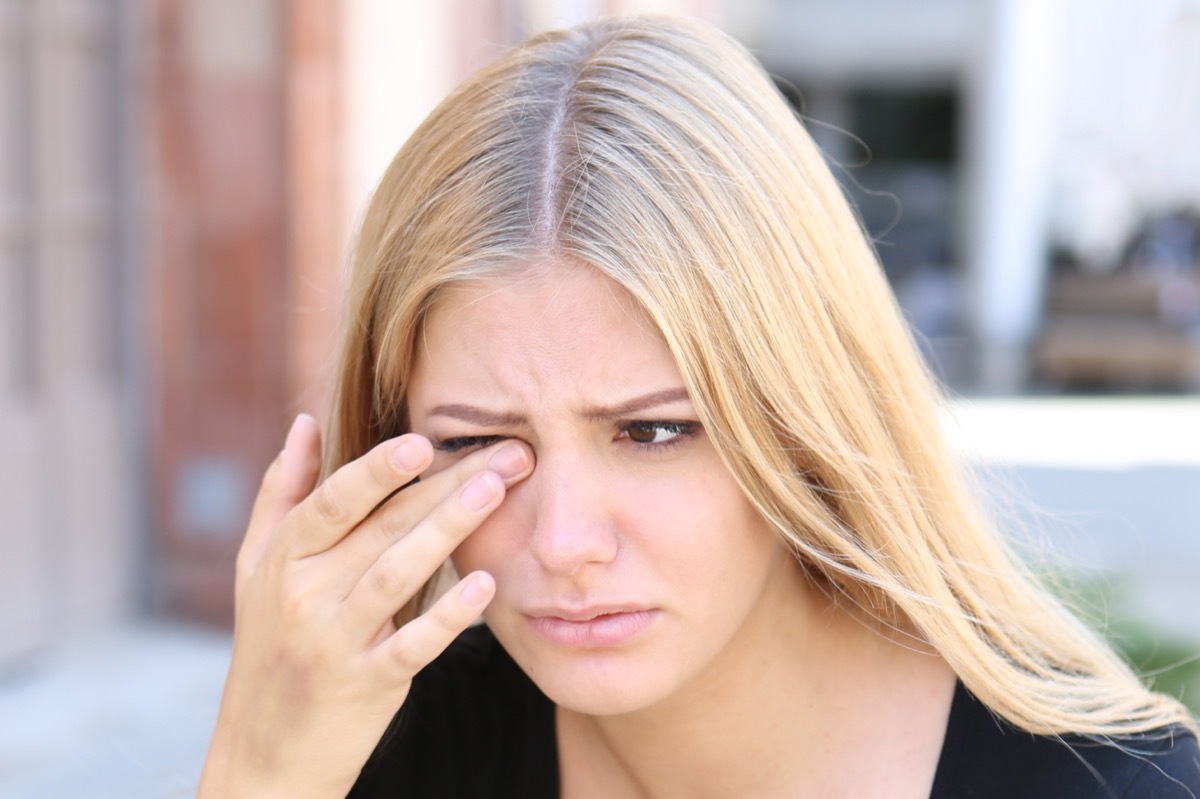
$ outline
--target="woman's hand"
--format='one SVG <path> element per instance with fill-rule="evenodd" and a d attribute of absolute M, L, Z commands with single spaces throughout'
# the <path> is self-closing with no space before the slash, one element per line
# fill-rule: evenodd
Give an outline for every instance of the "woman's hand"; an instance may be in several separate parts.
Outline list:
<path fill-rule="evenodd" d="M 534 458 L 526 446 L 513 440 L 487 448 L 379 503 L 430 466 L 433 447 L 414 433 L 383 443 L 318 485 L 320 435 L 315 419 L 302 415 L 295 421 L 283 451 L 266 472 L 238 559 L 233 653 L 218 720 L 197 793 L 201 797 L 344 797 L 410 689 L 411 679 L 477 617 L 495 594 L 494 579 L 484 571 L 467 575 L 421 616 L 397 629 L 392 618 L 456 548 L 502 502 L 506 488 L 531 473 Z"/>

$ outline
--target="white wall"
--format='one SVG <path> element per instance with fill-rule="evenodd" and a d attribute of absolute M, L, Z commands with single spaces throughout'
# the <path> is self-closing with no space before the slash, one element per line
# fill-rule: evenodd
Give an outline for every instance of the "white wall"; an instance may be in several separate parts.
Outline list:
<path fill-rule="evenodd" d="M 732 12 L 740 33 L 774 68 L 801 75 L 815 86 L 810 115 L 838 112 L 821 91 L 868 81 L 886 84 L 958 83 L 964 91 L 963 137 L 966 267 L 970 280 L 969 317 L 984 348 L 983 383 L 1001 393 L 1020 384 L 1024 348 L 1037 323 L 1051 241 L 1070 244 L 1101 266 L 1115 261 L 1141 215 L 1165 210 L 1186 202 L 1200 207 L 1200 0 L 912 0 L 906 3 L 889 0 L 755 0 L 758 13 Z"/>
<path fill-rule="evenodd" d="M 0 318 L 0 509 L 0 661 L 131 614 L 138 591 L 134 568 L 139 541 L 134 515 L 134 456 L 126 422 L 130 372 L 124 361 L 119 297 L 125 269 L 121 261 L 122 186 L 118 169 L 121 95 L 117 84 L 123 26 L 120 6 L 76 0 L 49 0 L 0 7 Z"/>
<path fill-rule="evenodd" d="M 971 22 L 976 14 L 977 0 L 856 0 L 777 0 L 765 3 L 764 26 L 749 43 L 769 54 L 772 63 L 818 79 L 839 80 L 868 76 L 883 80 L 908 80 L 921 75 L 949 75 L 959 70 L 973 44 Z M 726 0 L 725 7 L 736 7 L 739 0 Z"/>
<path fill-rule="evenodd" d="M 343 5 L 343 115 L 343 197 L 345 240 L 354 231 L 373 189 L 400 146 L 453 85 L 454 19 L 456 3 L 437 0 L 347 0 Z"/>
<path fill-rule="evenodd" d="M 1060 124 L 1056 139 L 1054 179 L 1057 214 L 1053 220 L 1059 238 L 1102 268 L 1120 257 L 1120 248 L 1137 223 L 1139 214 L 1159 212 L 1187 203 L 1200 208 L 1200 3 L 1195 0 L 1108 0 L 1100 5 L 1090 0 L 1063 0 L 1067 29 L 1057 40 L 1057 66 L 1064 88 L 1058 109 Z"/>
<path fill-rule="evenodd" d="M 1047 242 L 1058 98 L 1064 90 L 1059 73 L 1060 42 L 1063 36 L 1059 0 L 989 0 L 975 21 L 971 57 L 966 64 L 963 164 L 965 176 L 966 245 L 969 297 L 968 317 L 979 344 L 977 377 L 983 390 L 1005 393 L 1022 385 L 1026 377 L 1026 346 L 1037 329 L 1048 261 Z"/>

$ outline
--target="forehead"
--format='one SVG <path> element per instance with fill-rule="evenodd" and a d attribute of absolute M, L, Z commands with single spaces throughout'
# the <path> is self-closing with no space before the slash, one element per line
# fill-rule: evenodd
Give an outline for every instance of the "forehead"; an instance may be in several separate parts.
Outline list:
<path fill-rule="evenodd" d="M 443 394 L 473 393 L 481 399 L 568 403 L 616 400 L 637 390 L 659 390 L 682 384 L 675 361 L 656 327 L 630 292 L 592 267 L 575 264 L 557 264 L 520 273 L 514 278 L 494 277 L 448 287 L 435 299 L 416 344 L 408 396 L 415 412 L 421 404 L 449 401 Z"/>

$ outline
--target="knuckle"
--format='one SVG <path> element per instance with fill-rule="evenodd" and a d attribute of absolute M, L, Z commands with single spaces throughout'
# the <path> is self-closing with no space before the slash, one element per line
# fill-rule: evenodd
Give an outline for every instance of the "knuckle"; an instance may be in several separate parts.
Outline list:
<path fill-rule="evenodd" d="M 288 580 L 281 589 L 279 601 L 281 618 L 292 623 L 302 623 L 313 618 L 316 613 L 319 597 L 305 582 L 297 580 Z"/>
<path fill-rule="evenodd" d="M 426 659 L 420 656 L 413 645 L 406 641 L 402 641 L 390 649 L 389 656 L 391 667 L 403 673 L 414 674 L 422 669 L 426 664 Z"/>
<path fill-rule="evenodd" d="M 378 486 L 386 489 L 395 487 L 397 483 L 397 476 L 382 446 L 370 453 L 366 460 L 365 465 L 370 479 Z"/>
<path fill-rule="evenodd" d="M 441 635 L 448 641 L 458 635 L 474 617 L 474 614 L 464 615 L 463 609 L 457 602 L 451 601 L 449 595 L 433 605 L 428 614 L 430 619 L 436 626 Z"/>
<path fill-rule="evenodd" d="M 482 520 L 462 507 L 457 492 L 449 496 L 435 508 L 431 515 L 431 524 L 434 534 L 433 538 L 441 546 L 448 544 L 455 545 L 471 532 L 477 528 Z"/>
<path fill-rule="evenodd" d="M 440 638 L 451 639 L 458 633 L 458 626 L 452 609 L 445 607 L 445 603 L 438 603 L 427 612 L 427 617 L 433 629 L 433 634 Z"/>
<path fill-rule="evenodd" d="M 368 586 L 369 590 L 378 595 L 388 597 L 401 597 L 410 589 L 410 582 L 407 576 L 393 568 L 385 561 L 381 560 L 367 575 Z"/>
<path fill-rule="evenodd" d="M 389 546 L 408 535 L 416 525 L 417 521 L 413 510 L 397 496 L 391 499 L 375 512 L 378 522 L 376 531 L 382 545 Z"/>
<path fill-rule="evenodd" d="M 350 509 L 329 483 L 324 483 L 311 494 L 309 500 L 314 514 L 321 521 L 331 526 L 343 526 L 352 522 Z"/>

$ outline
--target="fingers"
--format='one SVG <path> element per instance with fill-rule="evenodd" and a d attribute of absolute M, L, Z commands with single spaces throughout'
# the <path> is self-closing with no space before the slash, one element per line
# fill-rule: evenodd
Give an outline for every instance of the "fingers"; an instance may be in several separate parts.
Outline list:
<path fill-rule="evenodd" d="M 500 477 L 506 487 L 526 477 L 533 468 L 533 455 L 528 446 L 517 441 L 507 441 L 471 454 L 444 470 L 433 475 L 423 475 L 420 482 L 408 487 L 375 511 L 371 519 L 355 532 L 354 540 L 345 542 L 359 552 L 357 556 L 373 561 L 386 549 L 413 529 L 451 494 L 463 487 L 475 476 L 485 469 Z"/>
<path fill-rule="evenodd" d="M 430 609 L 398 630 L 381 644 L 371 655 L 379 660 L 378 666 L 387 674 L 396 678 L 408 680 L 436 657 L 465 629 L 480 615 L 495 595 L 495 581 L 489 573 L 480 571 L 471 573 L 443 595 Z"/>
<path fill-rule="evenodd" d="M 261 559 L 273 531 L 288 512 L 312 491 L 318 477 L 320 468 L 320 431 L 316 420 L 308 414 L 299 414 L 291 426 L 283 449 L 267 469 L 253 507 L 249 524 L 238 558 L 239 572 L 243 573 L 254 568 Z"/>
<path fill-rule="evenodd" d="M 393 543 L 376 558 L 347 596 L 345 603 L 348 629 L 361 629 L 367 637 L 373 634 L 382 620 L 389 618 L 412 597 L 463 540 L 472 533 L 504 499 L 505 483 L 499 475 L 489 469 L 468 478 L 465 484 L 441 502 L 406 535 Z"/>
<path fill-rule="evenodd" d="M 527 445 L 517 441 L 502 442 L 467 456 L 450 467 L 396 493 L 432 463 L 432 446 L 426 438 L 411 433 L 386 442 L 331 475 L 299 504 L 294 504 L 304 481 L 291 474 L 296 451 L 306 451 L 305 432 L 289 435 L 289 445 L 267 479 L 252 530 L 252 548 L 259 559 L 269 543 L 279 558 L 297 563 L 321 555 L 322 566 L 313 562 L 299 582 L 301 592 L 346 602 L 357 591 L 360 595 L 346 605 L 346 628 L 371 635 L 435 573 L 453 550 L 503 499 L 506 486 L 526 477 L 533 469 L 533 454 Z M 282 513 L 287 515 L 273 534 L 267 526 Z M 406 546 L 393 549 L 396 542 L 411 540 Z"/>
<path fill-rule="evenodd" d="M 420 481 L 395 494 L 384 504 L 375 508 L 370 515 L 338 543 L 336 555 L 340 567 L 327 572 L 326 589 L 342 598 L 348 595 L 371 565 L 394 543 L 407 535 L 444 500 L 485 469 L 499 476 L 506 486 L 523 479 L 533 470 L 533 454 L 527 445 L 517 441 L 507 441 L 471 454 L 442 471 L 423 475 Z M 410 567 L 429 575 L 439 567 L 441 561 L 430 563 L 412 561 Z"/>
<path fill-rule="evenodd" d="M 415 434 L 408 434 L 379 445 L 362 457 L 342 467 L 313 491 L 306 501 L 297 506 L 288 521 L 285 546 L 289 555 L 294 558 L 302 558 L 328 550 L 342 539 L 373 511 L 377 505 L 398 488 L 411 481 L 430 465 L 433 455 L 432 448 L 427 439 Z"/>

